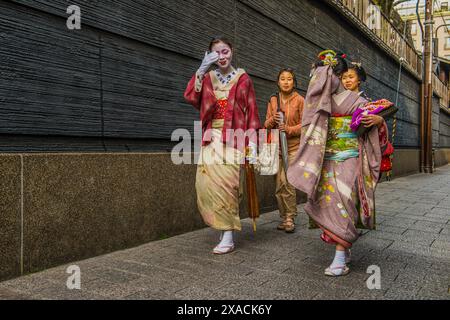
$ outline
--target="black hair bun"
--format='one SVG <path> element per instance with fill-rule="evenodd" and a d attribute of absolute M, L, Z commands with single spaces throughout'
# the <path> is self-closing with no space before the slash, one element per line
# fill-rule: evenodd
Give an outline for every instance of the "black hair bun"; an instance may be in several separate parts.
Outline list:
<path fill-rule="evenodd" d="M 333 69 L 334 73 L 338 76 L 340 76 L 348 70 L 348 65 L 346 61 L 347 55 L 339 51 L 330 50 L 326 50 L 321 52 L 318 56 L 316 61 L 314 65 L 316 67 L 330 65 Z"/>

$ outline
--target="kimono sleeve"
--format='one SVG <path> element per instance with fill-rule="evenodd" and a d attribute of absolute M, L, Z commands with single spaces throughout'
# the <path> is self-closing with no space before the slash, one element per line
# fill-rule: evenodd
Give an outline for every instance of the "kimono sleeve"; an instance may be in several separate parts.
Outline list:
<path fill-rule="evenodd" d="M 272 105 L 272 101 L 269 101 L 268 104 L 266 116 L 266 120 L 264 126 L 267 129 L 273 129 L 275 126 L 276 125 L 275 120 L 275 115 L 273 114 Z"/>
<path fill-rule="evenodd" d="M 191 78 L 189 82 L 184 94 L 184 97 L 186 101 L 187 102 L 195 107 L 195 108 L 200 110 L 202 93 L 202 90 L 204 78 L 202 79 L 198 72 Z"/>
<path fill-rule="evenodd" d="M 250 134 L 250 139 L 253 143 L 257 144 L 257 131 L 261 128 L 261 124 L 258 112 L 258 109 L 256 101 L 256 97 L 254 88 L 252 80 L 248 77 L 248 84 L 247 91 L 248 89 L 247 100 L 247 107 L 246 114 L 247 122 L 246 124 L 247 130 L 254 130 L 254 133 Z"/>
<path fill-rule="evenodd" d="M 298 112 L 299 123 L 297 125 L 288 127 L 287 125 L 286 128 L 286 132 L 289 138 L 290 137 L 297 137 L 301 136 L 302 122 L 302 118 L 304 102 L 304 99 L 301 99 L 297 109 L 296 112 Z"/>

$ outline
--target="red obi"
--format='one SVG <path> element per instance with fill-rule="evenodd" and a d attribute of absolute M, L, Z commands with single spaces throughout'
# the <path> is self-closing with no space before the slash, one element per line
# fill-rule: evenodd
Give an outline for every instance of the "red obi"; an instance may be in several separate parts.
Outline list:
<path fill-rule="evenodd" d="M 225 115 L 227 108 L 228 104 L 228 100 L 226 99 L 222 99 L 224 100 L 218 100 L 213 114 L 213 118 L 214 120 L 225 119 Z"/>
<path fill-rule="evenodd" d="M 349 115 L 334 113 L 332 113 L 331 116 L 335 118 L 343 117 L 347 117 L 352 115 L 351 114 Z"/>

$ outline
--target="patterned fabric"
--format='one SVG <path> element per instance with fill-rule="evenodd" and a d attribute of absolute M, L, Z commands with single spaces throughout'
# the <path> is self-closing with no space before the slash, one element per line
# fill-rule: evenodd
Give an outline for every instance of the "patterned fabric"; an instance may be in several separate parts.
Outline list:
<path fill-rule="evenodd" d="M 393 104 L 393 103 L 385 99 L 381 99 L 381 100 L 370 102 L 359 108 L 355 111 L 352 118 L 351 129 L 354 131 L 356 131 L 360 125 L 363 117 L 367 115 L 375 115 L 388 108 L 394 105 Z"/>
<path fill-rule="evenodd" d="M 387 130 L 385 123 L 382 129 L 383 137 L 379 136 L 379 129 L 374 127 L 365 135 L 358 138 L 359 157 L 349 157 L 342 161 L 329 160 L 325 158 L 326 150 L 339 152 L 348 148 L 353 149 L 355 140 L 348 133 L 348 117 L 341 120 L 330 118 L 331 114 L 352 115 L 357 108 L 365 105 L 368 101 L 353 92 L 344 90 L 339 80 L 329 65 L 315 69 L 310 84 L 306 98 L 300 147 L 293 164 L 288 171 L 288 180 L 293 186 L 307 194 L 308 200 L 304 208 L 306 212 L 314 222 L 332 240 L 348 248 L 360 237 L 357 228 L 359 223 L 366 228 L 375 229 L 375 209 L 374 194 L 380 171 L 381 156 Z M 338 88 L 345 91 L 339 94 L 335 94 Z"/>
<path fill-rule="evenodd" d="M 261 128 L 253 83 L 251 79 L 243 69 L 241 69 L 240 75 L 236 76 L 236 81 L 232 86 L 228 94 L 228 105 L 225 114 L 224 121 L 224 125 L 222 129 L 222 142 L 231 144 L 240 151 L 243 152 L 248 145 L 249 139 L 257 145 L 258 139 L 256 131 Z M 202 81 L 200 91 L 196 90 L 196 81 L 198 82 L 197 75 L 194 75 L 188 84 L 184 96 L 185 100 L 200 111 L 200 118 L 202 122 L 202 145 L 205 146 L 211 143 L 211 132 L 213 117 L 218 99 L 215 93 L 221 88 L 213 85 L 213 79 L 215 79 L 214 71 L 209 72 L 211 73 L 206 74 Z M 254 129 L 256 133 L 252 135 L 243 143 L 238 139 L 234 140 L 227 132 L 228 129 L 240 130 Z"/>
<path fill-rule="evenodd" d="M 185 100 L 199 110 L 203 128 L 202 139 L 202 145 L 196 178 L 197 204 L 203 219 L 206 224 L 218 230 L 229 231 L 234 230 L 241 231 L 241 225 L 239 213 L 239 203 L 242 198 L 242 183 L 241 164 L 243 160 L 245 147 L 251 142 L 257 143 L 257 133 L 245 141 L 245 145 L 233 144 L 227 145 L 228 141 L 235 141 L 226 135 L 228 129 L 243 130 L 260 128 L 260 123 L 252 81 L 243 69 L 238 69 L 236 73 L 223 83 L 213 70 L 202 79 L 195 76 L 191 79 L 185 92 Z"/>
<path fill-rule="evenodd" d="M 237 71 L 235 70 L 233 70 L 230 74 L 223 76 L 219 70 L 215 70 L 215 74 L 218 79 L 222 85 L 226 85 L 230 83 L 235 76 L 237 75 Z"/>
<path fill-rule="evenodd" d="M 221 119 L 225 119 L 225 114 L 227 109 L 228 103 L 228 99 L 218 100 L 216 108 L 213 114 L 213 120 Z"/>
<path fill-rule="evenodd" d="M 345 116 L 343 117 L 330 117 L 329 124 L 326 146 L 325 155 L 325 159 L 335 161 L 342 162 L 346 160 L 351 158 L 355 158 L 359 157 L 359 149 L 358 138 L 356 134 L 352 131 L 350 127 L 352 119 L 352 116 Z"/>
<path fill-rule="evenodd" d="M 240 164 L 243 154 L 236 149 L 227 147 L 221 141 L 222 131 L 224 120 L 214 120 L 212 124 L 212 140 L 210 144 L 202 147 L 199 162 L 197 169 L 196 180 L 197 202 L 200 213 L 205 223 L 209 226 L 218 230 L 229 231 L 233 230 L 237 231 L 241 231 L 241 225 L 239 213 L 239 203 L 242 198 L 242 183 L 240 171 L 241 167 Z"/>

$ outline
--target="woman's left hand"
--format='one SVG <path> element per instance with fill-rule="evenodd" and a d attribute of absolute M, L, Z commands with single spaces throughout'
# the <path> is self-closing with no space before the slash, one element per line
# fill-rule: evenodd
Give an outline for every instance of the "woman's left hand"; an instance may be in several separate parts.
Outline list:
<path fill-rule="evenodd" d="M 368 128 L 374 126 L 380 127 L 384 121 L 384 120 L 381 116 L 375 115 L 367 115 L 362 118 L 362 122 L 366 128 Z"/>

